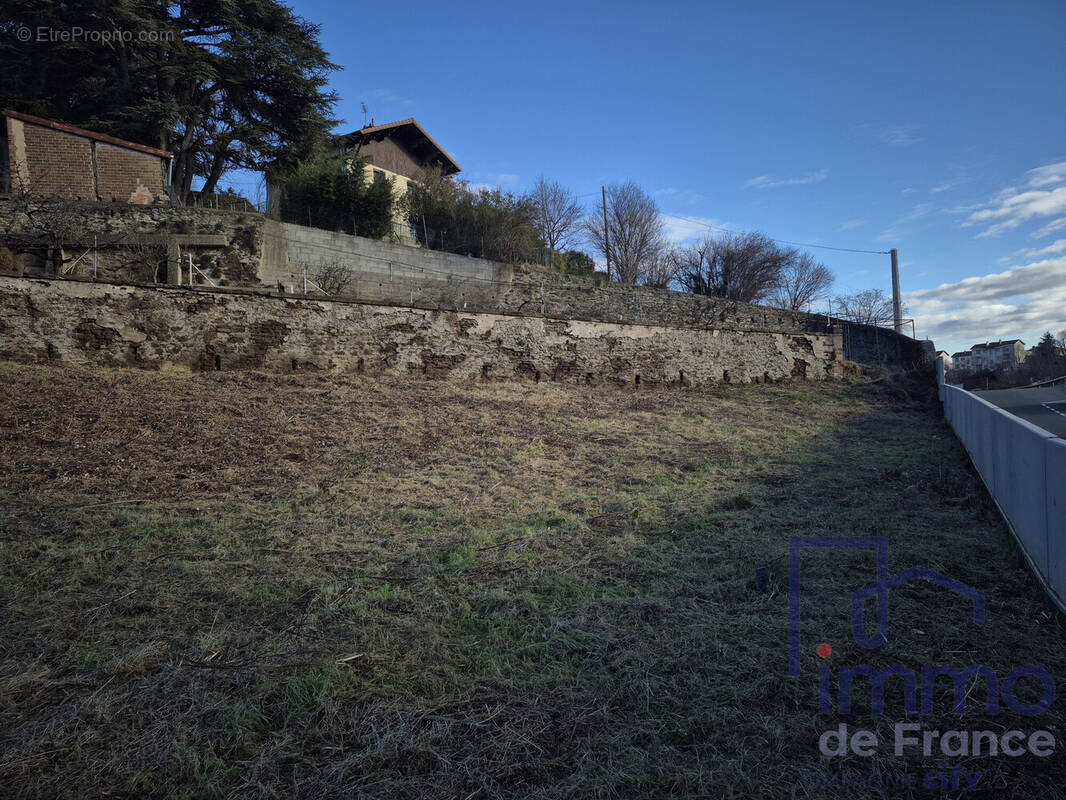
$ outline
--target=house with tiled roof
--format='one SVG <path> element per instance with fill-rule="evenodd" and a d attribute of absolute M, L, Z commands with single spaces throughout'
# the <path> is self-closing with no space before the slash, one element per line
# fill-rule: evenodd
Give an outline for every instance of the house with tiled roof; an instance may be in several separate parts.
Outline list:
<path fill-rule="evenodd" d="M 400 197 L 407 195 L 423 169 L 435 168 L 448 177 L 462 170 L 449 153 L 413 118 L 378 125 L 373 121 L 359 129 L 333 138 L 337 154 L 352 158 L 359 157 L 366 160 L 365 172 L 368 180 L 393 179 L 394 193 Z M 409 244 L 418 243 L 401 211 L 394 221 L 395 234 L 403 242 Z M 279 210 L 278 188 L 268 179 L 268 213 L 275 216 Z"/>
<path fill-rule="evenodd" d="M 454 160 L 413 118 L 377 125 L 372 119 L 370 124 L 350 133 L 339 136 L 336 140 L 342 153 L 353 157 L 357 156 L 368 160 L 365 168 L 368 180 L 392 178 L 395 195 L 402 197 L 409 192 L 420 171 L 426 168 L 437 168 L 445 175 L 454 175 L 462 170 Z M 395 230 L 400 240 L 410 244 L 416 243 L 415 236 L 409 231 L 406 219 L 399 216 L 395 221 Z"/>

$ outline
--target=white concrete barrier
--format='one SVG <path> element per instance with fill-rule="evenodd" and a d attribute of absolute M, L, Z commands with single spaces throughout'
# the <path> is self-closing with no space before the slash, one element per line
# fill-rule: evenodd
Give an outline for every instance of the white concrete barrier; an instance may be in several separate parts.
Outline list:
<path fill-rule="evenodd" d="M 981 398 L 959 387 L 941 384 L 945 417 L 961 441 L 1036 575 L 1057 605 L 1066 612 L 1066 441 L 989 403 Z"/>

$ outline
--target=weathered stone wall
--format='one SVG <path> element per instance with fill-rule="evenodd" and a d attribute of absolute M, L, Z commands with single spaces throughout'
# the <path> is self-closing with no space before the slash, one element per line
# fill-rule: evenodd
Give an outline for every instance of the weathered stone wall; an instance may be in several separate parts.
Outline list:
<path fill-rule="evenodd" d="M 259 285 L 258 275 L 263 217 L 257 214 L 171 206 L 139 206 L 122 203 L 79 202 L 71 200 L 27 198 L 0 198 L 0 244 L 20 255 L 27 274 L 55 274 L 54 249 L 60 248 L 73 260 L 95 247 L 97 276 L 101 280 L 143 282 L 168 281 L 164 263 L 170 246 L 172 257 L 194 255 L 195 264 L 217 283 L 241 286 Z M 93 261 L 91 252 L 79 260 L 71 273 L 74 277 L 91 277 Z M 199 274 L 194 274 L 197 282 L 207 283 Z"/>
<path fill-rule="evenodd" d="M 73 229 L 67 251 L 79 256 L 96 241 L 100 249 L 96 277 L 113 282 L 152 283 L 188 284 L 187 255 L 218 285 L 260 287 L 302 295 L 304 267 L 312 277 L 319 265 L 336 261 L 349 267 L 355 276 L 345 296 L 361 302 L 432 310 L 529 316 L 664 327 L 787 333 L 844 333 L 844 356 L 859 363 L 915 365 L 922 362 L 921 343 L 888 330 L 811 315 L 664 290 L 602 285 L 594 278 L 527 266 L 515 266 L 273 221 L 258 214 L 191 208 L 65 203 L 29 203 L 19 200 L 0 200 L 0 243 L 26 255 L 27 274 L 55 275 L 55 267 L 42 258 L 49 230 Z M 91 258 L 82 258 L 72 273 L 74 277 L 91 277 Z M 194 272 L 196 284 L 208 283 Z M 169 258 L 171 270 L 159 263 Z M 180 250 L 180 264 L 173 260 Z"/>
<path fill-rule="evenodd" d="M 838 374 L 839 337 L 818 333 L 748 332 L 724 329 L 676 329 L 667 327 L 445 311 L 294 298 L 243 291 L 215 291 L 7 277 L 0 277 L 0 359 L 155 368 L 172 366 L 198 370 L 253 368 L 275 371 L 314 370 L 349 372 L 415 374 L 454 379 L 517 379 L 615 383 L 627 385 L 767 381 L 795 378 L 824 379 Z"/>
<path fill-rule="evenodd" d="M 926 366 L 931 367 L 935 350 L 931 342 L 924 342 L 883 327 L 853 323 L 845 320 L 834 320 L 835 328 L 841 333 L 844 357 L 849 360 L 864 364 L 887 364 L 915 368 Z"/>
<path fill-rule="evenodd" d="M 514 267 L 511 281 L 500 289 L 497 300 L 498 307 L 510 311 L 569 317 L 693 327 L 729 327 L 752 330 L 805 331 L 830 332 L 824 317 L 680 292 L 642 287 L 601 286 L 593 276 L 572 275 L 534 267 Z"/>

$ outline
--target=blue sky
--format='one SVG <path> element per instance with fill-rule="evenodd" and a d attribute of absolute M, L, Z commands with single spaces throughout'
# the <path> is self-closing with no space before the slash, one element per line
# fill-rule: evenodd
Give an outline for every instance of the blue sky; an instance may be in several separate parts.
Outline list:
<path fill-rule="evenodd" d="M 345 131 L 363 125 L 362 101 L 378 123 L 414 116 L 459 163 L 467 180 L 522 192 L 541 174 L 561 182 L 592 204 L 601 184 L 633 179 L 653 193 L 664 212 L 736 229 L 759 230 L 779 239 L 873 250 L 900 249 L 904 293 L 920 335 L 951 351 L 988 338 L 1020 336 L 1031 345 L 1043 330 L 1066 327 L 1066 2 L 953 2 L 535 3 L 362 3 L 292 2 L 297 13 L 322 26 L 322 43 L 342 69 L 333 78 Z M 836 294 L 890 285 L 888 256 L 813 250 L 837 274 Z M 674 239 L 710 232 L 699 224 L 665 218 Z"/>

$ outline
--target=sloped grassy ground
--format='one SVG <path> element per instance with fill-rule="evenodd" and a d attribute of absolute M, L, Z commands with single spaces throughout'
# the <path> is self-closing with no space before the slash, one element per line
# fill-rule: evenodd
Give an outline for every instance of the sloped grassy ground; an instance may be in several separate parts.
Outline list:
<path fill-rule="evenodd" d="M 817 735 L 842 722 L 887 733 L 903 717 L 898 693 L 889 692 L 887 714 L 875 717 L 861 699 L 846 718 L 817 714 L 814 645 L 832 643 L 831 664 L 985 663 L 1001 677 L 1019 663 L 1038 663 L 1063 683 L 1066 661 L 1062 629 L 1021 562 L 950 429 L 901 383 L 726 386 L 712 390 L 586 388 L 558 385 L 445 383 L 228 373 L 187 376 L 0 365 L 0 787 L 10 797 L 861 797 L 877 795 L 853 777 L 923 772 L 945 763 L 983 772 L 979 787 L 964 796 L 1055 797 L 1066 782 L 1063 758 L 896 759 L 887 744 L 875 758 L 820 758 Z M 891 540 L 891 570 L 922 564 L 987 591 L 988 623 L 974 628 L 966 605 L 925 582 L 894 591 L 888 641 L 879 651 L 862 651 L 848 636 L 849 593 L 874 579 L 871 556 L 814 554 L 804 557 L 804 676 L 787 677 L 787 547 L 790 536 L 883 535 Z M 929 728 L 1047 729 L 1064 739 L 1062 699 L 1037 720 L 982 712 L 979 689 L 970 715 L 953 717 L 945 684 L 935 713 L 915 718 Z M 768 591 L 756 590 L 758 566 L 769 567 Z"/>

